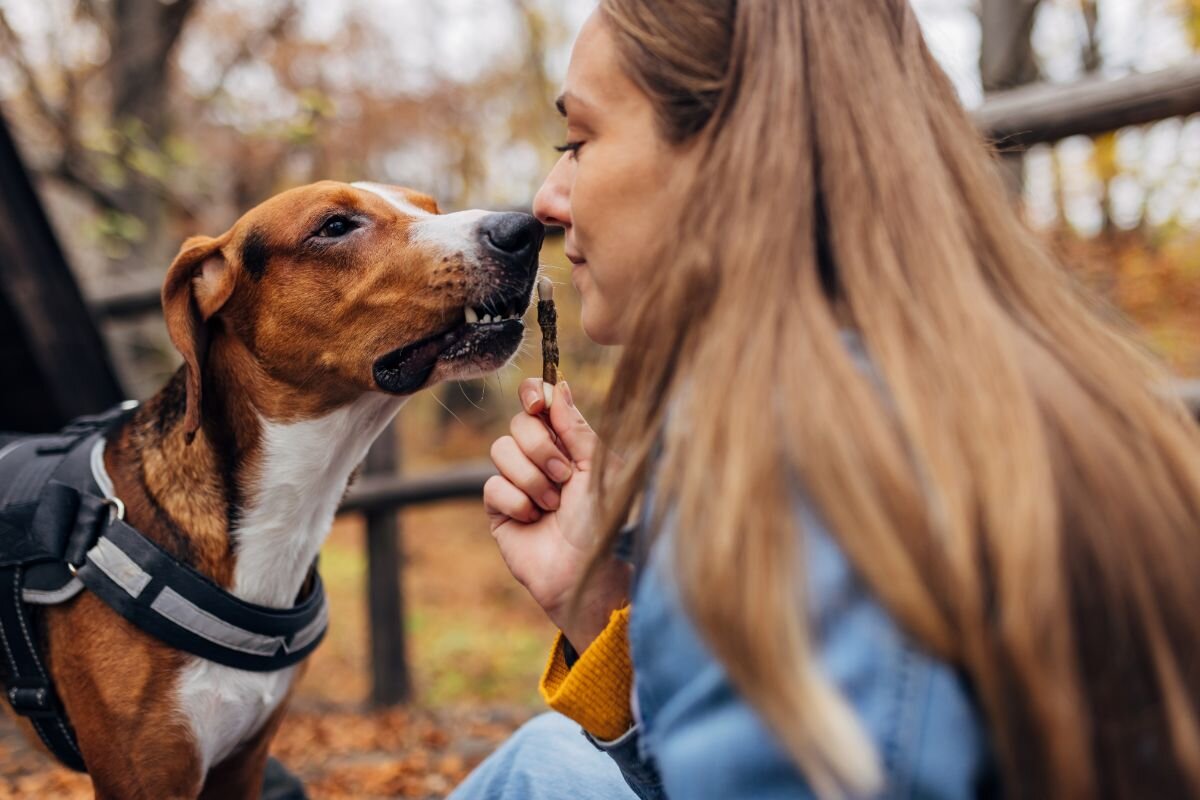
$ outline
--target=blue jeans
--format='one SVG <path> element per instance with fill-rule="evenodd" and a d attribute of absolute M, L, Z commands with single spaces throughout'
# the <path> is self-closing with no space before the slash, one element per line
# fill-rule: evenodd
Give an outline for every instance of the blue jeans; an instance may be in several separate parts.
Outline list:
<path fill-rule="evenodd" d="M 611 758 L 591 745 L 584 737 L 578 724 L 555 712 L 538 716 L 524 725 L 494 753 L 477 767 L 447 800 L 636 800 L 636 796 L 623 779 L 620 771 Z"/>

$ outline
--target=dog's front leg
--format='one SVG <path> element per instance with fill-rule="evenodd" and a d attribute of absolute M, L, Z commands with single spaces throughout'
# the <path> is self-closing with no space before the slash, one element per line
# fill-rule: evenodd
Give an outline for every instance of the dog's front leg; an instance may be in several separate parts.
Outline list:
<path fill-rule="evenodd" d="M 96 797 L 103 800 L 196 800 L 203 782 L 201 759 L 191 731 L 173 700 L 182 658 L 125 621 L 87 591 L 66 605 L 49 607 L 46 613 L 51 673 L 77 736 L 80 751 L 93 781 Z"/>
<path fill-rule="evenodd" d="M 96 800 L 194 800 L 199 796 L 203 780 L 200 761 L 190 733 L 186 728 L 152 713 L 144 715 L 144 719 L 112 715 L 106 720 L 100 715 L 92 716 L 76 727 L 79 745 L 92 779 Z"/>
<path fill-rule="evenodd" d="M 200 768 L 191 742 L 185 737 L 164 736 L 165 741 L 154 742 L 143 736 L 126 736 L 127 731 L 115 731 L 107 743 L 80 740 L 81 747 L 87 760 L 97 800 L 193 800 L 199 795 L 201 784 Z"/>

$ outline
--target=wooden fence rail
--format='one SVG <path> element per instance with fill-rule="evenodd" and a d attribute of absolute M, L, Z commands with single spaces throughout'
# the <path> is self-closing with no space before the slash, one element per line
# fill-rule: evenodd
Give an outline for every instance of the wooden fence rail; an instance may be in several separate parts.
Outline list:
<path fill-rule="evenodd" d="M 366 475 L 357 480 L 340 508 L 340 512 L 368 512 L 452 499 L 475 498 L 480 497 L 484 483 L 497 472 L 490 462 L 472 462 L 445 471 L 426 475 L 400 477 L 377 475 Z"/>
<path fill-rule="evenodd" d="M 1172 68 L 1110 80 L 1092 79 L 1069 85 L 1039 84 L 991 95 L 985 104 L 972 114 L 977 126 L 1002 149 L 1025 148 L 1035 144 L 1052 142 L 1078 135 L 1096 135 L 1128 126 L 1146 124 L 1173 117 L 1200 113 L 1200 58 Z"/>

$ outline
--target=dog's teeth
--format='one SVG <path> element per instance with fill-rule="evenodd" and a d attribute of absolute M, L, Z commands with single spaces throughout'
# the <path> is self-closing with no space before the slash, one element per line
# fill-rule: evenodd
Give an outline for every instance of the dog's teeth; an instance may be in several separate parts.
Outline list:
<path fill-rule="evenodd" d="M 467 324 L 475 324 L 479 322 L 479 316 L 474 309 L 470 307 L 465 307 L 465 319 Z"/>
<path fill-rule="evenodd" d="M 491 315 L 484 315 L 480 320 L 481 323 L 487 324 L 493 321 Z"/>

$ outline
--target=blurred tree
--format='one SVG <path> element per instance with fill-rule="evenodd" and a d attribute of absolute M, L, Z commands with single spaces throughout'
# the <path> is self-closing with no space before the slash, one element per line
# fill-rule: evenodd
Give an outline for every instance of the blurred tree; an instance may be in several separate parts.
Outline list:
<path fill-rule="evenodd" d="M 196 198 L 176 178 L 189 153 L 178 133 L 180 125 L 174 96 L 173 56 L 200 3 L 196 0 L 80 0 L 73 2 L 54 1 L 45 5 L 40 33 L 19 34 L 10 22 L 5 5 L 0 4 L 0 39 L 5 45 L 0 61 L 8 62 L 22 78 L 22 87 L 10 101 L 18 129 L 22 129 L 35 168 L 42 176 L 82 195 L 95 209 L 94 230 L 100 234 L 111 260 L 126 271 L 150 264 L 161 267 L 167 225 L 171 220 L 189 222 L 195 217 Z M 271 29 L 276 30 L 295 10 L 288 1 Z"/>
<path fill-rule="evenodd" d="M 110 155 L 123 174 L 113 195 L 120 213 L 139 221 L 148 234 L 132 241 L 131 256 L 139 261 L 152 254 L 165 211 L 163 201 L 188 214 L 188 206 L 169 185 L 170 161 L 166 139 L 171 127 L 168 98 L 169 74 L 167 67 L 184 27 L 196 6 L 196 0 L 175 0 L 169 4 L 156 0 L 111 0 L 106 18 L 99 16 L 100 10 L 89 1 L 77 4 L 78 13 L 89 14 L 108 35 L 110 56 L 103 70 L 109 95 L 108 130 L 118 133 L 116 152 Z M 64 153 L 80 162 L 74 173 L 78 181 L 100 189 L 79 149 L 80 142 L 64 137 Z M 64 69 L 63 76 L 71 76 L 70 70 Z"/>
<path fill-rule="evenodd" d="M 1197 240 L 1181 219 L 1195 215 L 1196 162 L 1187 154 L 1197 132 L 1194 122 L 1177 119 L 1092 137 L 1090 142 L 1065 142 L 1051 149 L 1056 227 L 1048 232 L 1088 284 L 1102 292 L 1143 330 L 1146 342 L 1183 375 L 1200 375 L 1200 262 L 1194 256 Z M 1135 36 L 1122 40 L 1104 39 L 1115 29 L 1106 15 L 1129 10 L 1102 0 L 1057 0 L 1057 7 L 1074 15 L 1077 33 L 1074 63 L 1079 76 L 1111 74 L 1119 64 L 1135 65 L 1150 51 L 1165 50 L 1161 37 L 1134 48 Z M 1175 58 L 1183 58 L 1200 49 L 1200 0 L 1171 0 L 1162 3 L 1143 0 L 1139 5 L 1143 16 L 1159 15 L 1176 24 L 1160 29 L 1180 32 Z"/>
<path fill-rule="evenodd" d="M 988 93 L 1010 89 L 1037 81 L 1039 73 L 1031 38 L 1040 0 L 982 0 L 980 7 L 981 29 L 980 70 L 984 91 Z"/>
<path fill-rule="evenodd" d="M 1188 34 L 1189 41 L 1193 50 L 1200 51 L 1200 0 L 1176 0 L 1184 27 Z"/>
<path fill-rule="evenodd" d="M 982 0 L 980 7 L 981 42 L 980 55 L 980 77 L 985 94 L 1012 89 L 1036 81 L 1040 75 L 1031 39 L 1040 0 Z M 1021 153 L 1005 153 L 1003 157 L 1004 176 L 1015 196 L 1020 194 L 1025 160 Z"/>

